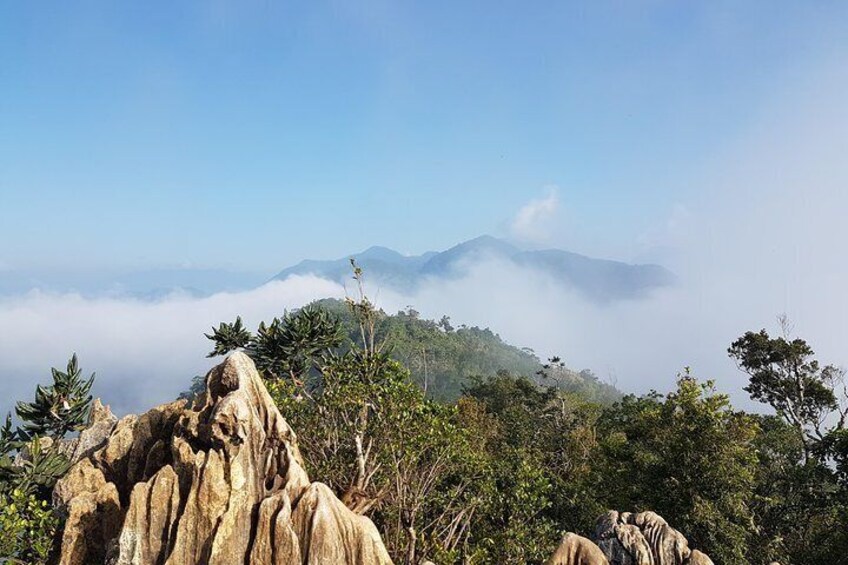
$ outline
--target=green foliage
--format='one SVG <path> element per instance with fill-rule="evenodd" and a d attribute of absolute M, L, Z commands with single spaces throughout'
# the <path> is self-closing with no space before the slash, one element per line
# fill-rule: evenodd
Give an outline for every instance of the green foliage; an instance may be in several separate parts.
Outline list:
<path fill-rule="evenodd" d="M 212 332 L 216 355 L 239 347 L 253 356 L 268 381 L 272 396 L 300 436 L 302 450 L 310 473 L 328 483 L 349 507 L 374 519 L 395 562 L 414 563 L 423 557 L 442 563 L 543 563 L 555 546 L 561 530 L 592 536 L 597 517 L 610 508 L 628 511 L 654 510 L 688 538 L 691 546 L 726 564 L 779 562 L 821 564 L 838 562 L 848 551 L 848 450 L 840 369 L 820 366 L 805 341 L 749 332 L 732 344 L 729 353 L 751 377 L 747 389 L 755 399 L 773 406 L 776 416 L 752 415 L 732 409 L 727 395 L 716 393 L 712 382 L 699 382 L 686 370 L 671 393 L 623 397 L 589 373 L 574 373 L 557 357 L 543 364 L 530 352 L 508 346 L 489 330 L 453 326 L 446 317 L 438 322 L 424 320 L 412 309 L 389 317 L 365 298 L 358 269 L 353 265 L 361 296 L 344 302 L 324 301 L 260 326 L 255 336 L 245 330 L 239 319 Z M 3 432 L 0 441 L 16 442 L 13 434 Z"/>
<path fill-rule="evenodd" d="M 19 439 L 17 430 L 13 428 L 11 414 L 7 414 L 4 424 L 0 429 L 0 455 L 6 455 L 19 448 L 21 444 Z"/>
<path fill-rule="evenodd" d="M 597 451 L 593 428 L 598 412 L 597 408 L 551 387 L 543 389 L 524 377 L 516 377 L 503 372 L 489 379 L 475 379 L 459 403 L 466 424 L 478 439 L 478 450 L 486 456 L 485 502 L 477 514 L 473 536 L 475 554 L 482 557 L 480 562 L 517 563 L 540 562 L 547 558 L 555 545 L 559 530 L 585 531 L 592 528 L 597 517 L 606 508 L 598 505 L 592 485 L 597 476 L 590 463 Z"/>
<path fill-rule="evenodd" d="M 61 523 L 47 501 L 20 489 L 14 489 L 9 492 L 0 494 L 0 561 L 7 563 L 46 564 L 56 531 Z"/>
<path fill-rule="evenodd" d="M 761 418 L 765 430 L 758 439 L 759 453 L 757 497 L 752 507 L 755 514 L 757 542 L 764 557 L 784 562 L 833 563 L 848 550 L 848 480 L 848 437 L 845 426 L 848 409 L 848 391 L 844 384 L 844 370 L 832 365 L 822 366 L 813 356 L 815 351 L 802 339 L 790 337 L 786 317 L 780 319 L 784 335 L 772 339 L 766 331 L 747 332 L 733 343 L 727 352 L 749 376 L 747 390 L 753 399 L 771 405 L 777 416 Z"/>
<path fill-rule="evenodd" d="M 59 520 L 50 505 L 52 490 L 58 479 L 68 471 L 70 462 L 58 449 L 59 441 L 70 431 L 78 430 L 87 421 L 91 399 L 89 393 L 95 375 L 83 381 L 75 354 L 69 362 L 65 372 L 53 369 L 53 386 L 37 386 L 34 403 L 18 402 L 16 410 L 23 426 L 14 429 L 10 413 L 0 429 L 0 559 L 23 563 L 44 563 Z"/>
<path fill-rule="evenodd" d="M 271 393 L 300 434 L 302 451 L 312 474 L 320 477 L 357 510 L 374 508 L 372 517 L 381 529 L 388 548 L 399 560 L 408 553 L 411 543 L 419 551 L 449 551 L 457 547 L 463 537 L 443 526 L 468 508 L 464 492 L 474 475 L 457 471 L 458 467 L 472 468 L 466 462 L 471 455 L 462 429 L 451 422 L 453 412 L 450 408 L 425 399 L 420 389 L 410 381 L 408 372 L 400 365 L 383 354 L 367 355 L 360 350 L 353 350 L 331 360 L 322 370 L 323 384 L 314 396 L 304 397 L 286 381 L 271 385 Z M 407 527 L 415 529 L 411 540 Z"/>
<path fill-rule="evenodd" d="M 834 469 L 836 473 L 836 477 L 843 487 L 848 488 L 848 429 L 835 429 L 828 434 L 819 447 L 821 454 L 833 461 Z"/>
<path fill-rule="evenodd" d="M 474 528 L 475 561 L 481 563 L 500 563 L 509 564 L 542 563 L 556 546 L 558 534 L 555 522 L 549 516 L 553 486 L 548 475 L 540 464 L 536 455 L 521 449 L 508 449 L 503 452 L 503 457 L 491 458 L 488 469 L 490 476 L 484 485 L 483 500 Z"/>
<path fill-rule="evenodd" d="M 233 324 L 223 323 L 210 334 L 205 334 L 214 344 L 213 350 L 207 356 L 223 355 L 233 350 L 242 349 L 251 356 L 260 371 L 269 379 L 289 378 L 296 380 L 303 379 L 321 357 L 341 344 L 343 337 L 341 326 L 337 318 L 322 308 L 311 306 L 307 306 L 292 313 L 285 313 L 282 318 L 275 318 L 268 324 L 261 322 L 255 335 L 244 328 L 240 316 Z"/>
<path fill-rule="evenodd" d="M 22 431 L 28 435 L 45 435 L 55 438 L 62 438 L 67 432 L 79 430 L 87 422 L 92 397 L 89 393 L 95 377 L 93 373 L 86 381 L 82 377 L 82 371 L 78 366 L 76 353 L 69 360 L 65 372 L 52 368 L 53 385 L 47 386 L 37 385 L 34 402 L 17 402 L 16 413 L 24 423 Z"/>
<path fill-rule="evenodd" d="M 184 399 L 191 403 L 201 394 L 205 391 L 206 386 L 205 381 L 205 377 L 200 375 L 196 375 L 191 379 L 191 383 L 189 389 L 180 393 L 178 397 L 180 399 Z"/>
<path fill-rule="evenodd" d="M 418 312 L 410 308 L 390 315 L 380 310 L 374 310 L 374 330 L 377 341 L 383 344 L 391 356 L 410 370 L 413 380 L 424 389 L 429 397 L 446 402 L 455 402 L 474 377 L 493 376 L 499 371 L 526 376 L 544 386 L 555 386 L 567 392 L 576 392 L 588 399 L 603 403 L 612 403 L 620 398 L 620 393 L 610 385 L 602 383 L 588 371 L 578 373 L 561 367 L 553 378 L 540 375 L 543 365 L 531 350 L 518 348 L 506 343 L 490 329 L 471 326 L 454 327 L 447 315 L 437 322 L 421 318 Z M 342 301 L 327 299 L 314 303 L 336 315 L 352 341 L 362 343 L 359 324 L 351 310 Z"/>
<path fill-rule="evenodd" d="M 315 304 L 268 324 L 260 324 L 258 333 L 245 341 L 240 323 L 224 325 L 208 337 L 216 342 L 215 354 L 240 342 L 267 379 L 270 394 L 300 435 L 300 444 L 309 472 L 333 488 L 354 512 L 369 513 L 382 532 L 387 548 L 399 562 L 415 563 L 419 554 L 458 556 L 462 549 L 476 502 L 471 487 L 475 476 L 470 437 L 456 422 L 456 409 L 428 399 L 411 378 L 409 371 L 385 352 L 374 331 L 379 314 L 360 287 L 360 297 L 346 302 L 350 319 L 355 320 L 357 328 L 343 345 L 338 317 Z M 361 275 L 354 266 L 355 279 Z M 293 378 L 278 378 L 285 373 Z"/>
<path fill-rule="evenodd" d="M 239 315 L 233 323 L 222 322 L 218 328 L 213 328 L 213 334 L 203 334 L 214 343 L 214 349 L 206 357 L 212 357 L 224 355 L 232 351 L 248 348 L 254 336 L 244 326 L 241 318 Z"/>
<path fill-rule="evenodd" d="M 835 479 L 833 469 L 814 460 L 802 463 L 804 449 L 795 428 L 778 416 L 759 416 L 759 427 L 761 431 L 756 440 L 758 459 L 755 497 L 751 505 L 756 535 L 752 540 L 751 554 L 760 556 L 764 562 L 824 564 L 838 562 L 836 555 L 844 555 L 848 547 L 848 539 L 844 533 L 848 527 L 845 499 L 846 491 L 844 485 L 840 487 Z"/>
<path fill-rule="evenodd" d="M 49 441 L 48 438 L 42 439 L 36 436 L 25 447 L 24 456 L 16 467 L 9 482 L 25 493 L 30 494 L 35 494 L 45 499 L 49 497 L 54 485 L 70 469 L 70 463 L 66 456 L 59 452 L 51 445 L 47 447 L 42 446 L 42 441 Z"/>
<path fill-rule="evenodd" d="M 809 457 L 814 443 L 821 441 L 828 432 L 827 425 L 830 415 L 840 407 L 833 386 L 841 381 L 844 375 L 843 371 L 832 365 L 821 367 L 818 361 L 812 358 L 814 351 L 803 339 L 782 337 L 771 338 L 764 328 L 759 332 L 747 332 L 733 343 L 728 350 L 729 354 L 749 376 L 749 383 L 745 388 L 754 400 L 769 404 L 785 420 L 797 429 L 805 448 L 805 457 Z M 845 412 L 843 411 L 836 428 L 842 428 L 845 422 Z"/>
<path fill-rule="evenodd" d="M 621 404 L 605 412 L 601 424 L 609 480 L 605 490 L 611 507 L 654 510 L 686 535 L 693 547 L 701 549 L 721 563 L 746 563 L 746 549 L 749 542 L 751 517 L 749 503 L 753 496 L 756 462 L 756 452 L 753 443 L 759 430 L 753 417 L 732 410 L 727 396 L 715 393 L 712 382 L 699 383 L 686 372 L 678 381 L 677 390 L 665 396 L 626 397 Z"/>
<path fill-rule="evenodd" d="M 92 398 L 89 393 L 94 380 L 94 374 L 85 381 L 74 354 L 67 365 L 66 371 L 52 370 L 53 384 L 49 386 L 37 385 L 34 403 L 17 402 L 16 411 L 23 425 L 14 429 L 10 413 L 0 429 L 0 561 L 12 563 L 46 563 L 53 541 L 62 522 L 49 503 L 55 483 L 69 470 L 70 462 L 59 450 L 60 442 L 68 432 L 80 430 L 87 422 Z"/>

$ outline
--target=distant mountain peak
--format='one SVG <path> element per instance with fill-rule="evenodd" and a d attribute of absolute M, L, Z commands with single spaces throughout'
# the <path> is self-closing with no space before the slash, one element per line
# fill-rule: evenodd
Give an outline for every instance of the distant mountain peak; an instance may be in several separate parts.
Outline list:
<path fill-rule="evenodd" d="M 405 256 L 398 252 L 390 248 L 383 246 L 372 246 L 367 249 L 359 253 L 352 255 L 352 257 L 359 258 L 367 258 L 385 260 L 402 260 Z"/>
<path fill-rule="evenodd" d="M 452 249 L 469 249 L 490 250 L 509 255 L 517 253 L 521 250 L 504 240 L 488 235 L 482 235 L 454 246 Z"/>
<path fill-rule="evenodd" d="M 504 240 L 488 235 L 482 235 L 458 244 L 442 252 L 429 252 L 421 255 L 407 256 L 385 246 L 373 246 L 360 253 L 334 260 L 305 260 L 280 272 L 274 279 L 283 279 L 295 274 L 311 274 L 339 282 L 347 280 L 350 275 L 349 257 L 354 257 L 370 279 L 401 291 L 413 291 L 426 279 L 454 279 L 463 275 L 476 262 L 494 259 L 511 263 L 517 268 L 535 272 L 551 277 L 564 287 L 574 290 L 595 301 L 606 302 L 622 299 L 637 298 L 654 289 L 674 284 L 675 276 L 665 268 L 657 265 L 635 265 L 617 261 L 593 258 L 560 249 L 551 249 L 524 251 Z"/>

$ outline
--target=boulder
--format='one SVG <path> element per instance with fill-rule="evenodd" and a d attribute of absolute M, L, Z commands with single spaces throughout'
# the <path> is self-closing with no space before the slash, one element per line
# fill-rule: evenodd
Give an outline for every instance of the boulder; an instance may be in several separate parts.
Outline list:
<path fill-rule="evenodd" d="M 61 546 L 59 562 L 69 565 L 96 563 L 127 564 L 286 564 L 387 564 L 392 563 L 374 525 L 368 518 L 352 512 L 323 483 L 311 482 L 304 469 L 295 434 L 275 406 L 250 358 L 236 352 L 206 375 L 206 392 L 189 408 L 183 400 L 160 406 L 140 416 L 127 416 L 116 423 L 104 445 L 74 465 L 56 487 L 55 503 L 69 515 Z"/>
<path fill-rule="evenodd" d="M 598 519 L 594 539 L 612 565 L 680 565 L 711 564 L 709 557 L 697 550 L 690 550 L 687 539 L 679 532 L 673 528 L 660 516 L 654 512 L 624 513 L 610 511 Z"/>
<path fill-rule="evenodd" d="M 553 555 L 546 561 L 546 565 L 609 565 L 609 562 L 604 554 L 598 546 L 588 539 L 572 533 L 566 533 L 562 538 L 559 546 Z"/>
<path fill-rule="evenodd" d="M 687 561 L 686 560 L 686 565 L 714 565 L 713 561 L 705 554 L 697 550 L 692 550 L 690 555 Z M 778 564 L 770 564 L 773 565 L 780 565 Z"/>

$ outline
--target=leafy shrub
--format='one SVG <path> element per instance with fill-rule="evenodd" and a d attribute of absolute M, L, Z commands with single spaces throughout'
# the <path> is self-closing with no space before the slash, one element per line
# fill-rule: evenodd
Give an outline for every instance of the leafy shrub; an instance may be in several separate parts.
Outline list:
<path fill-rule="evenodd" d="M 0 561 L 11 563 L 41 564 L 46 562 L 57 530 L 60 524 L 59 519 L 47 501 L 20 489 L 14 489 L 7 493 L 0 495 Z"/>

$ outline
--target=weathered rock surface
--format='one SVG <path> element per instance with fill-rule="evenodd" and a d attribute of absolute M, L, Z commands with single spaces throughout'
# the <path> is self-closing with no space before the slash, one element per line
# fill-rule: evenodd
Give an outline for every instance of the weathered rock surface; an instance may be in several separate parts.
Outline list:
<path fill-rule="evenodd" d="M 547 563 L 549 565 L 594 565 L 598 564 L 621 565 L 714 565 L 709 557 L 698 550 L 691 550 L 685 537 L 654 512 L 626 513 L 611 511 L 599 518 L 594 535 L 594 542 L 571 533 L 564 536 L 559 547 Z"/>
<path fill-rule="evenodd" d="M 695 565 L 712 564 L 711 560 L 702 552 L 690 550 L 687 539 L 679 532 L 670 526 L 664 519 L 654 512 L 632 513 L 611 511 L 599 518 L 594 537 L 596 542 L 612 565 Z"/>
<path fill-rule="evenodd" d="M 104 406 L 98 398 L 93 401 L 89 418 L 86 428 L 76 437 L 58 440 L 55 447 L 57 451 L 66 457 L 73 464 L 90 455 L 104 445 L 116 423 L 117 419 L 111 412 L 109 406 Z M 13 464 L 19 467 L 25 461 L 31 460 L 31 454 L 27 445 L 15 457 Z M 39 437 L 39 442 L 42 450 L 47 450 L 54 446 L 55 440 L 48 436 Z"/>
<path fill-rule="evenodd" d="M 546 563 L 546 565 L 608 565 L 609 563 L 602 550 L 590 540 L 572 533 L 566 533 L 563 537 L 559 546 L 553 555 Z"/>
<path fill-rule="evenodd" d="M 81 459 L 55 487 L 54 502 L 68 517 L 58 562 L 69 565 L 98 563 L 179 565 L 196 563 L 223 564 L 385 564 L 392 563 L 372 521 L 349 510 L 325 484 L 311 482 L 304 470 L 295 435 L 273 403 L 250 358 L 237 352 L 211 371 L 206 378 L 207 391 L 190 409 L 183 400 L 160 406 L 140 416 L 128 416 L 115 423 L 106 444 Z"/>
<path fill-rule="evenodd" d="M 686 562 L 687 565 L 714 565 L 713 561 L 705 554 L 697 550 L 692 550 L 691 554 Z"/>
<path fill-rule="evenodd" d="M 80 433 L 78 437 L 71 440 L 73 449 L 68 455 L 71 462 L 75 463 L 89 456 L 105 445 L 118 420 L 112 413 L 109 406 L 104 406 L 98 398 L 93 401 L 89 417 L 88 427 Z"/>

